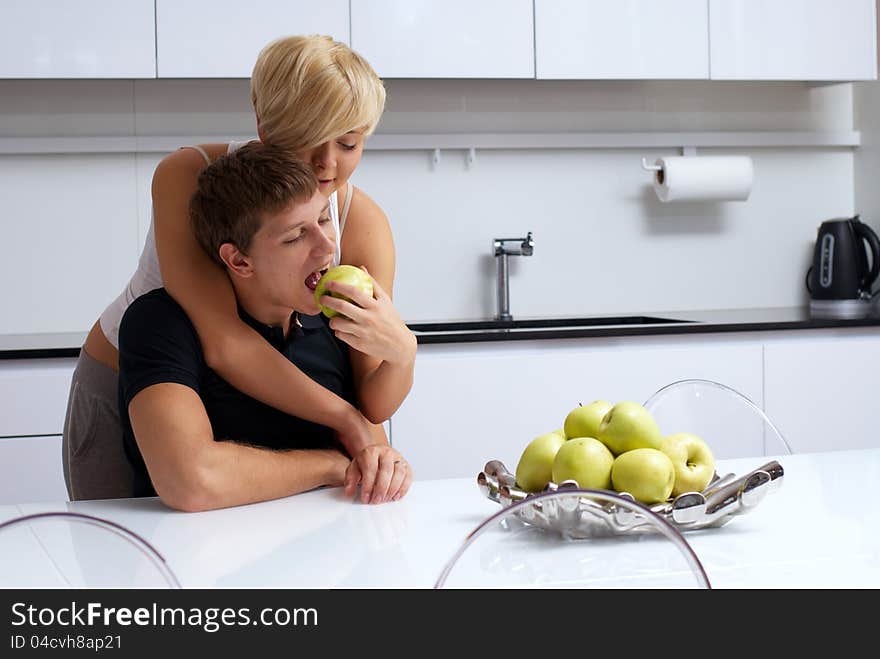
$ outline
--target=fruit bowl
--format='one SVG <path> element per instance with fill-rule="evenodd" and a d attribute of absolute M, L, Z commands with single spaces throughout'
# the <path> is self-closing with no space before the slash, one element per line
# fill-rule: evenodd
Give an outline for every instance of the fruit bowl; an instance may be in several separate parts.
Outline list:
<path fill-rule="evenodd" d="M 608 491 L 601 504 L 588 497 L 580 497 L 576 506 L 545 505 L 540 493 L 529 494 L 517 486 L 515 477 L 500 460 L 490 460 L 477 475 L 478 487 L 488 499 L 507 507 L 530 498 L 536 499 L 533 506 L 518 506 L 516 513 L 521 521 L 574 539 L 655 532 L 656 525 L 652 522 L 651 513 L 660 516 L 681 532 L 722 526 L 736 516 L 753 510 L 767 494 L 777 489 L 782 483 L 784 470 L 778 461 L 772 460 L 741 476 L 731 473 L 720 476 L 716 473 L 706 488 L 700 492 L 686 492 L 667 501 L 649 506 L 637 502 L 629 493 Z M 549 482 L 543 492 L 578 490 L 577 481 L 564 481 L 558 484 Z M 624 506 L 614 502 L 621 499 L 629 502 Z M 638 510 L 646 510 L 644 515 L 639 514 Z"/>

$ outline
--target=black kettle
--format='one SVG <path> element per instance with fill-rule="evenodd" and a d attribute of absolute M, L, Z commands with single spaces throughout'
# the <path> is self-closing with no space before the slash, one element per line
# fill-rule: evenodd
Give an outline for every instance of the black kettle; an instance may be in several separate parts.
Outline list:
<path fill-rule="evenodd" d="M 818 230 L 814 251 L 812 265 L 807 272 L 806 285 L 811 297 L 816 300 L 837 300 L 858 299 L 870 296 L 872 286 L 880 273 L 880 242 L 876 233 L 856 215 L 851 218 L 837 218 L 822 222 Z M 870 268 L 868 262 L 868 251 L 870 255 Z"/>

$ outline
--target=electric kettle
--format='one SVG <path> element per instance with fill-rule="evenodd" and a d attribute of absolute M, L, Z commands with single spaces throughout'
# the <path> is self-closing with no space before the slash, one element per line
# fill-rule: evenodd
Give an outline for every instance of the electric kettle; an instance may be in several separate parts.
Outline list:
<path fill-rule="evenodd" d="M 872 287 L 880 272 L 880 242 L 876 233 L 856 215 L 851 218 L 836 218 L 822 222 L 818 229 L 812 264 L 807 273 L 806 286 L 811 298 L 811 309 L 830 312 L 844 316 L 861 315 L 860 308 L 867 310 Z"/>

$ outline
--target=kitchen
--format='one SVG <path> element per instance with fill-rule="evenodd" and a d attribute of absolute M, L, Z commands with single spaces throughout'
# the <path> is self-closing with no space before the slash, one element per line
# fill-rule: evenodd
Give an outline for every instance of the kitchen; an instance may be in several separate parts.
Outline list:
<path fill-rule="evenodd" d="M 786 436 L 793 454 L 876 451 L 872 365 L 880 353 L 876 318 L 813 318 L 805 282 L 821 222 L 855 215 L 880 230 L 880 196 L 873 178 L 880 169 L 875 2 L 866 0 L 774 2 L 695 0 L 668 3 L 528 0 L 468 2 L 467 22 L 446 3 L 339 1 L 321 3 L 253 1 L 246 12 L 233 2 L 86 1 L 74 13 L 58 2 L 12 3 L 0 60 L 0 181 L 13 248 L 3 264 L 0 394 L 1 503 L 33 512 L 68 505 L 59 463 L 61 429 L 75 356 L 91 323 L 124 286 L 137 262 L 150 222 L 149 182 L 158 160 L 177 146 L 256 134 L 248 89 L 250 67 L 261 45 L 282 32 L 327 32 L 361 50 L 385 81 L 389 102 L 354 180 L 383 206 L 391 221 L 397 254 L 395 304 L 406 322 L 421 327 L 414 390 L 389 425 L 391 442 L 407 456 L 418 478 L 411 499 L 437 509 L 441 479 L 468 479 L 471 487 L 447 503 L 470 513 L 433 544 L 432 560 L 413 563 L 412 578 L 373 586 L 429 586 L 465 534 L 498 508 L 478 492 L 473 476 L 493 457 L 513 467 L 526 440 L 556 427 L 571 406 L 597 398 L 644 400 L 670 382 L 691 378 L 720 381 L 754 401 Z M 660 202 L 642 160 L 676 157 L 750 157 L 755 174 L 747 200 Z M 503 335 L 473 329 L 472 321 L 492 319 L 498 310 L 495 239 L 533 235 L 533 253 L 508 259 L 509 310 L 514 319 L 653 317 L 683 322 L 577 326 Z M 410 511 L 368 511 L 366 523 L 389 529 L 376 543 L 426 556 L 394 529 L 421 526 L 414 502 Z M 179 575 L 185 585 L 223 585 L 236 566 Z M 234 26 L 237 37 L 220 48 L 199 22 L 209 6 L 215 24 Z M 182 534 L 155 504 L 136 504 L 174 530 L 150 536 L 167 552 L 160 539 Z M 785 486 L 745 520 L 755 523 L 788 492 Z M 259 26 L 248 19 L 256 13 L 279 18 Z M 42 24 L 48 30 L 43 41 L 28 36 Z M 798 471 L 784 459 L 789 486 Z M 312 495 L 287 502 L 298 510 Z M 718 457 L 738 459 L 734 446 Z M 393 560 L 394 551 L 367 557 Z M 437 324 L 463 322 L 450 332 Z"/>

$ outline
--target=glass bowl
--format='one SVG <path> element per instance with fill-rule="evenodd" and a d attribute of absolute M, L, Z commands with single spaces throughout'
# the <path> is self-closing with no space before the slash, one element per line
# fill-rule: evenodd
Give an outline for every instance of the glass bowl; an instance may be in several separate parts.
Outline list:
<path fill-rule="evenodd" d="M 782 434 L 760 407 L 735 389 L 715 381 L 700 379 L 687 379 L 668 384 L 653 394 L 643 405 L 657 421 L 663 436 L 683 431 L 698 435 L 708 444 L 716 459 L 728 459 L 749 457 L 790 455 L 792 451 Z"/>
<path fill-rule="evenodd" d="M 181 588 L 178 579 L 159 552 L 144 539 L 125 527 L 113 521 L 80 513 L 61 511 L 30 514 L 0 522 L 0 551 L 6 560 L 0 561 L 0 587 L 55 588 Z"/>
<path fill-rule="evenodd" d="M 444 567 L 435 584 L 436 588 L 710 588 L 709 580 L 698 558 L 684 537 L 674 526 L 642 504 L 608 491 L 571 488 L 536 494 L 505 507 L 482 522 L 471 532 Z M 573 530 L 558 532 L 550 529 L 547 524 L 536 524 L 540 517 L 563 520 L 559 528 Z M 637 529 L 642 532 L 624 534 L 620 531 Z M 615 510 L 612 518 L 606 513 Z"/>

